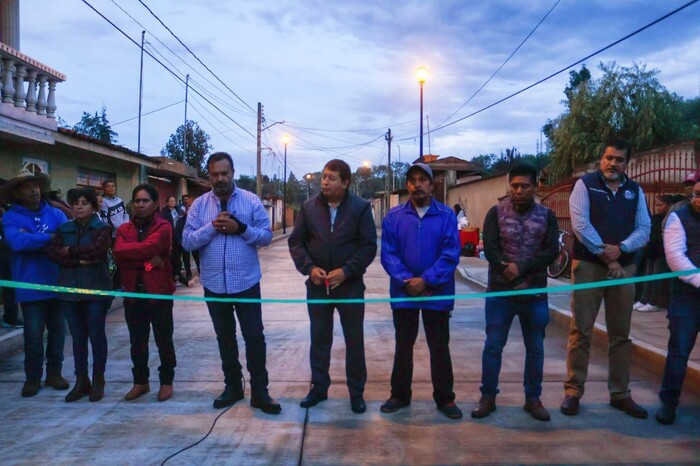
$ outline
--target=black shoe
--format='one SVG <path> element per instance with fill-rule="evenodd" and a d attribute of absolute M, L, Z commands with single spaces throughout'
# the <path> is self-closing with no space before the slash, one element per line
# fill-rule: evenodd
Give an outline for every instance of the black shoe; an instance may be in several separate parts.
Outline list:
<path fill-rule="evenodd" d="M 243 399 L 244 395 L 242 389 L 235 387 L 230 386 L 226 386 L 225 390 L 219 397 L 214 400 L 213 405 L 214 409 L 219 409 L 230 406 Z"/>
<path fill-rule="evenodd" d="M 666 425 L 673 424 L 675 420 L 676 412 L 677 405 L 664 401 L 662 405 L 656 413 L 656 420 L 660 423 Z"/>
<path fill-rule="evenodd" d="M 438 411 L 442 412 L 446 416 L 451 419 L 461 419 L 463 416 L 462 412 L 458 406 L 453 402 L 442 404 L 437 406 Z"/>
<path fill-rule="evenodd" d="M 570 395 L 566 395 L 561 403 L 560 410 L 562 414 L 569 416 L 577 415 L 579 411 L 579 400 L 576 396 Z"/>
<path fill-rule="evenodd" d="M 406 401 L 395 398 L 392 397 L 382 404 L 379 411 L 386 413 L 393 413 L 397 411 L 402 408 L 410 405 L 410 401 Z"/>
<path fill-rule="evenodd" d="M 300 406 L 303 408 L 309 408 L 315 406 L 319 403 L 328 399 L 327 393 L 322 393 L 311 390 L 303 400 L 301 401 Z"/>
<path fill-rule="evenodd" d="M 528 398 L 525 403 L 523 409 L 531 414 L 534 419 L 541 421 L 550 421 L 550 414 L 542 404 L 540 398 Z"/>
<path fill-rule="evenodd" d="M 647 418 L 648 414 L 646 410 L 633 401 L 631 397 L 628 397 L 623 399 L 610 401 L 610 406 L 619 410 L 633 417 L 638 418 Z"/>
<path fill-rule="evenodd" d="M 476 418 L 483 418 L 489 416 L 490 413 L 496 410 L 495 397 L 483 395 L 480 399 L 478 403 L 471 412 L 471 417 Z"/>
<path fill-rule="evenodd" d="M 10 321 L 3 321 L 3 327 L 8 328 L 21 328 L 25 325 L 24 324 L 21 320 L 17 319 L 18 320 Z"/>
<path fill-rule="evenodd" d="M 267 391 L 266 391 L 258 395 L 252 395 L 250 403 L 251 407 L 258 409 L 267 414 L 279 414 L 281 411 L 281 405 L 275 400 L 271 397 Z"/>
<path fill-rule="evenodd" d="M 39 391 L 41 386 L 41 381 L 40 380 L 36 381 L 26 381 L 23 386 L 21 393 L 22 397 L 32 397 L 36 395 Z"/>
<path fill-rule="evenodd" d="M 350 399 L 351 407 L 352 411 L 357 414 L 361 414 L 365 412 L 366 410 L 366 405 L 365 401 L 362 396 L 358 396 L 360 397 L 354 397 Z"/>
<path fill-rule="evenodd" d="M 58 374 L 53 374 L 47 375 L 45 381 L 45 385 L 50 386 L 56 390 L 65 390 L 71 387 L 69 383 L 60 373 Z"/>

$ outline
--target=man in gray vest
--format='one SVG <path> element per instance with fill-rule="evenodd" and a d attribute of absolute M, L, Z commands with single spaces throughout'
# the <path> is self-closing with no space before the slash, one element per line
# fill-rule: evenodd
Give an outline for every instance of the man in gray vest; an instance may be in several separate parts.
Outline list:
<path fill-rule="evenodd" d="M 576 182 L 570 198 L 570 212 L 572 227 L 575 237 L 572 268 L 572 280 L 575 284 L 596 282 L 635 276 L 633 253 L 648 242 L 650 231 L 650 219 L 643 191 L 640 186 L 626 177 L 625 173 L 631 154 L 630 144 L 620 138 L 606 142 L 601 155 L 599 170 L 584 176 Z M 579 410 L 579 400 L 583 395 L 588 369 L 592 332 L 601 303 L 605 301 L 605 322 L 607 327 L 609 368 L 608 385 L 611 406 L 633 417 L 647 418 L 646 410 L 633 401 L 629 387 L 629 374 L 632 346 L 629 336 L 634 295 L 634 284 L 573 291 L 571 302 L 572 315 L 567 350 L 567 379 L 565 383 L 565 396 L 560 409 L 564 415 L 577 415 Z"/>
<path fill-rule="evenodd" d="M 672 424 L 675 420 L 676 410 L 687 369 L 688 360 L 697 338 L 700 327 L 700 272 L 682 276 L 675 280 L 672 286 L 672 297 L 668 312 L 669 328 L 670 334 L 664 376 L 659 396 L 663 404 L 656 414 L 657 421 L 663 424 Z M 700 182 L 696 182 L 690 195 L 690 203 L 669 215 L 664 234 L 664 245 L 668 266 L 673 271 L 700 269 Z"/>

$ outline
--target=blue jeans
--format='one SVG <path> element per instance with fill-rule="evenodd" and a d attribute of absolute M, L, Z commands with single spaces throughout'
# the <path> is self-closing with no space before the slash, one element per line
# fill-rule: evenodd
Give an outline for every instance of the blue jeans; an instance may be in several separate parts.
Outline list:
<path fill-rule="evenodd" d="M 242 367 L 239 361 L 239 353 L 236 336 L 236 316 L 237 316 L 246 348 L 246 362 L 250 377 L 251 392 L 255 397 L 267 392 L 269 381 L 266 366 L 266 344 L 263 331 L 262 312 L 261 303 L 239 303 L 211 302 L 207 301 L 207 305 L 217 338 L 224 376 L 225 385 L 235 389 L 242 388 Z M 204 288 L 204 297 L 260 299 L 260 287 L 259 283 L 239 293 L 227 294 L 219 294 Z"/>
<path fill-rule="evenodd" d="M 40 381 L 43 373 L 44 351 L 43 337 L 44 331 L 48 331 L 47 345 L 45 354 L 47 362 L 46 367 L 46 375 L 57 375 L 61 373 L 65 338 L 65 321 L 61 311 L 57 308 L 57 299 L 45 299 L 43 300 L 21 303 L 24 320 L 24 336 L 25 368 L 26 380 L 31 382 Z"/>
<path fill-rule="evenodd" d="M 481 391 L 483 395 L 495 397 L 499 393 L 498 386 L 498 381 L 501 368 L 502 355 L 514 317 L 518 315 L 526 351 L 524 378 L 524 388 L 526 398 L 540 398 L 543 375 L 545 329 L 549 321 L 548 303 L 547 299 L 537 300 L 514 299 L 505 297 L 486 298 L 485 312 L 486 326 L 486 340 L 483 352 L 482 363 L 482 382 Z"/>
<path fill-rule="evenodd" d="M 662 401 L 676 405 L 678 404 L 683 383 L 687 370 L 689 356 L 695 344 L 700 327 L 700 294 L 691 295 L 686 293 L 673 294 L 668 315 L 670 335 L 668 345 L 668 351 L 661 390 L 659 396 Z"/>
<path fill-rule="evenodd" d="M 67 321 L 72 336 L 75 371 L 75 375 L 88 374 L 88 338 L 91 344 L 93 356 L 93 372 L 97 374 L 104 374 L 106 365 L 108 347 L 105 329 L 106 314 L 112 299 L 97 299 L 82 301 L 71 301 L 59 300 L 59 306 Z"/>

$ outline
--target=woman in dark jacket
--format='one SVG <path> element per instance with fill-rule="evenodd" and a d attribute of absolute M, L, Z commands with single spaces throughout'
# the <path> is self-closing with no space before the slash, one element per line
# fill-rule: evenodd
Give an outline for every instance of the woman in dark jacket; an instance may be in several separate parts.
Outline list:
<path fill-rule="evenodd" d="M 80 288 L 92 290 L 111 290 L 111 280 L 108 268 L 108 258 L 107 253 L 111 243 L 111 231 L 108 225 L 101 221 L 96 213 L 99 207 L 95 192 L 89 188 L 77 189 L 70 200 L 74 215 L 74 219 L 61 225 L 50 244 L 47 252 L 49 257 L 59 265 L 58 286 Z M 105 328 L 106 314 L 111 302 L 111 297 L 78 293 L 62 293 L 58 295 L 59 306 L 67 321 L 72 335 L 76 381 L 75 385 L 65 398 L 67 402 L 77 401 L 85 395 L 89 395 L 89 401 L 98 401 L 103 398 L 105 381 L 104 376 L 108 349 Z M 88 374 L 88 338 L 91 342 L 93 357 L 93 370 L 92 385 Z"/>
<path fill-rule="evenodd" d="M 155 187 L 147 184 L 140 184 L 132 191 L 132 201 L 135 215 L 130 222 L 123 224 L 118 228 L 113 252 L 114 259 L 118 267 L 124 291 L 137 292 L 152 294 L 173 295 L 175 287 L 170 259 L 173 233 L 169 222 L 156 214 L 158 203 L 158 192 Z M 125 298 L 124 303 L 126 320 L 130 335 L 134 385 L 124 398 L 131 401 L 150 391 L 149 381 L 148 352 L 150 331 L 152 327 L 161 362 L 159 369 L 160 387 L 157 400 L 164 401 L 173 395 L 173 383 L 176 360 L 173 342 L 173 301 L 169 299 L 141 299 Z"/>

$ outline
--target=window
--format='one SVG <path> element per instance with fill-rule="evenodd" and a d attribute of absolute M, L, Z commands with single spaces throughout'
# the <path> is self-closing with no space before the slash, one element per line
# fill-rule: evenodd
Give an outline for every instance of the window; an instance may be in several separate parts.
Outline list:
<path fill-rule="evenodd" d="M 34 175 L 42 174 L 49 175 L 49 166 L 48 162 L 43 160 L 24 157 L 22 160 L 22 171 L 26 170 L 31 172 Z"/>
<path fill-rule="evenodd" d="M 78 167 L 78 175 L 76 184 L 80 187 L 92 187 L 101 191 L 103 182 L 109 179 L 116 180 L 116 174 L 97 171 Z"/>

